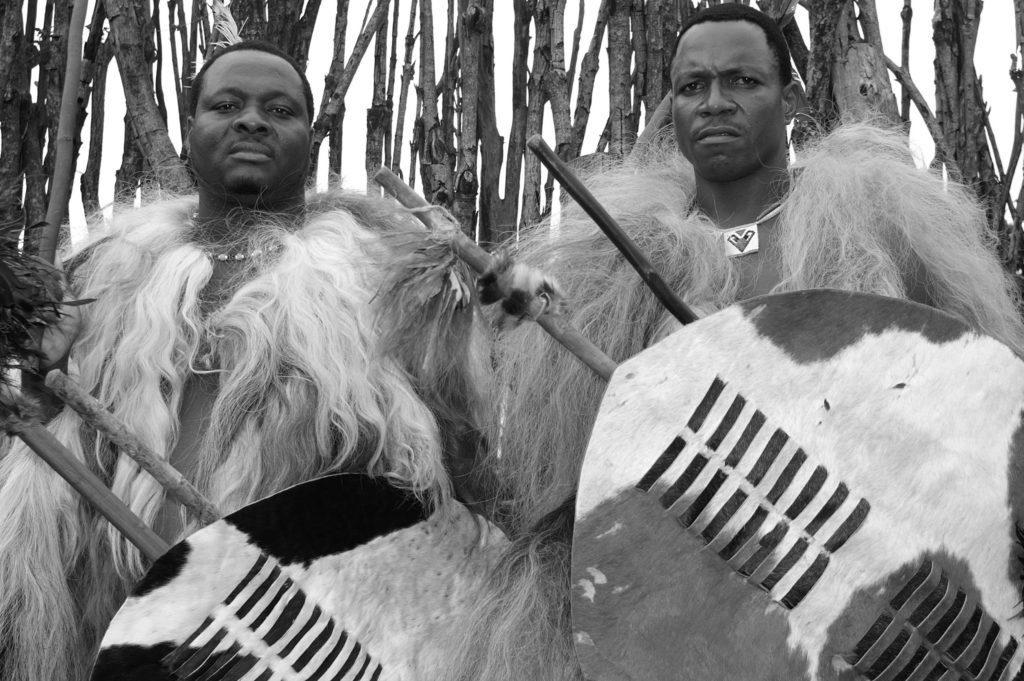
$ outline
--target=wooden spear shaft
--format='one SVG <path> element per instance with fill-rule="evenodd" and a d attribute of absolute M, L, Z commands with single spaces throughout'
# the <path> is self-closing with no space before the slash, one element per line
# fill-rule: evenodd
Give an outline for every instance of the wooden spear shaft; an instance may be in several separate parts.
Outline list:
<path fill-rule="evenodd" d="M 492 263 L 492 256 L 455 227 L 437 215 L 428 202 L 386 167 L 382 167 L 374 176 L 375 181 L 407 208 L 411 210 L 429 229 L 450 235 L 453 250 L 460 258 L 481 274 L 489 269 Z M 618 365 L 562 317 L 545 312 L 536 319 L 537 323 L 554 338 L 607 382 Z"/>
<path fill-rule="evenodd" d="M 642 252 L 571 170 L 551 149 L 540 135 L 534 135 L 527 141 L 527 145 L 563 187 L 595 222 L 638 273 L 665 308 L 684 325 L 697 320 L 697 316 L 687 304 L 667 285 Z"/>
<path fill-rule="evenodd" d="M 7 432 L 16 435 L 101 514 L 111 522 L 127 539 L 133 543 L 148 560 L 155 561 L 169 549 L 169 545 L 151 529 L 115 495 L 80 461 L 55 438 L 50 432 L 40 425 L 19 417 L 9 408 L 5 407 L 0 414 L 0 420 Z"/>
<path fill-rule="evenodd" d="M 60 370 L 53 370 L 46 375 L 45 383 L 52 391 L 80 415 L 85 422 L 105 435 L 109 441 L 116 445 L 120 453 L 127 455 L 135 461 L 163 487 L 169 496 L 186 508 L 195 518 L 205 525 L 219 520 L 222 515 L 215 505 L 204 496 L 178 471 L 158 456 L 133 433 L 123 422 L 108 411 L 103 404 L 75 383 Z"/>

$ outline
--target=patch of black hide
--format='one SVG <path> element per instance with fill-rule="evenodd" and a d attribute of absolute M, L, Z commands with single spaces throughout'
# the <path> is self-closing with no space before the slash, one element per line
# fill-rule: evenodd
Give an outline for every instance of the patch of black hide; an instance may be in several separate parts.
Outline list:
<path fill-rule="evenodd" d="M 245 507 L 224 519 L 232 525 L 249 536 L 251 542 L 283 564 L 301 563 L 306 567 L 317 558 L 350 550 L 376 538 L 419 523 L 429 516 L 425 507 L 409 493 L 397 489 L 383 481 L 359 474 L 342 474 L 322 478 L 298 485 Z"/>
<path fill-rule="evenodd" d="M 868 334 L 878 335 L 890 328 L 919 333 L 929 342 L 938 344 L 954 340 L 971 331 L 964 323 L 943 312 L 918 303 L 876 295 L 825 289 L 817 289 L 756 297 L 740 304 L 746 315 L 750 316 L 759 334 L 766 337 L 798 363 L 818 362 L 829 359 Z"/>
<path fill-rule="evenodd" d="M 131 594 L 134 598 L 146 595 L 158 588 L 168 584 L 180 574 L 191 552 L 191 548 L 187 541 L 182 541 L 171 548 L 153 564 L 146 574 L 135 586 Z"/>
<path fill-rule="evenodd" d="M 167 642 L 149 646 L 125 645 L 113 646 L 100 651 L 90 679 L 92 681 L 176 681 L 177 677 L 162 665 L 162 659 L 176 649 L 173 643 Z"/>

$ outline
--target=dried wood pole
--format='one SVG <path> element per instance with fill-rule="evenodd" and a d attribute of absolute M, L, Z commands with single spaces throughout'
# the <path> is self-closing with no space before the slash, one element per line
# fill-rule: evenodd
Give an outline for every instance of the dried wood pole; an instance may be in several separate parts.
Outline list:
<path fill-rule="evenodd" d="M 124 454 L 133 459 L 163 487 L 169 496 L 186 508 L 196 519 L 205 525 L 220 520 L 222 513 L 178 471 L 151 450 L 122 422 L 105 408 L 102 403 L 84 390 L 58 369 L 47 373 L 45 383 L 50 389 L 81 416 L 86 423 L 99 431 Z"/>
<path fill-rule="evenodd" d="M 23 415 L 24 410 L 19 405 L 20 399 L 10 391 L 6 389 L 0 399 L 0 425 L 7 432 L 18 437 L 102 515 L 106 518 L 152 562 L 169 550 L 169 545 L 141 520 L 80 461 L 40 424 Z"/>

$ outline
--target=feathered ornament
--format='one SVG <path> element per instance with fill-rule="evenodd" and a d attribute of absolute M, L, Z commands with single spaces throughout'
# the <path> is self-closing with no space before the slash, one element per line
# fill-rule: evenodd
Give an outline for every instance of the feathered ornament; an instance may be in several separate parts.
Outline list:
<path fill-rule="evenodd" d="M 59 320 L 62 295 L 61 274 L 55 267 L 36 257 L 19 250 L 17 242 L 0 241 L 0 363 L 5 370 L 21 366 L 26 359 L 38 357 L 38 338 L 44 329 Z"/>
<path fill-rule="evenodd" d="M 211 46 L 215 48 L 222 48 L 242 41 L 241 30 L 238 26 L 227 4 L 219 0 L 212 0 L 210 5 L 214 20 L 213 23 L 213 31 L 215 35 L 219 33 L 222 38 L 211 43 Z"/>

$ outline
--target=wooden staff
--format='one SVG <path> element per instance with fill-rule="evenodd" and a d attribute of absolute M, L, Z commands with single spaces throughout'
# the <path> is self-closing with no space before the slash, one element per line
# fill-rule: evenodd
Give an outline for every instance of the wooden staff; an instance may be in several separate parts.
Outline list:
<path fill-rule="evenodd" d="M 613 243 L 638 273 L 665 308 L 684 325 L 695 321 L 699 318 L 664 281 L 642 252 L 614 220 L 565 163 L 553 152 L 540 135 L 534 135 L 527 141 L 527 145 L 551 173 Z"/>
<path fill-rule="evenodd" d="M 0 423 L 7 432 L 17 436 L 99 512 L 113 524 L 149 561 L 155 561 L 169 549 L 169 545 L 142 521 L 81 462 L 41 425 L 19 415 L 15 398 L 6 392 L 0 399 Z"/>
<path fill-rule="evenodd" d="M 492 256 L 446 220 L 440 217 L 429 203 L 389 169 L 383 167 L 374 175 L 374 180 L 406 207 L 412 211 L 429 229 L 450 235 L 453 251 L 481 275 L 492 266 Z M 544 312 L 535 320 L 541 327 L 607 382 L 618 365 L 563 318 L 559 315 Z"/>
<path fill-rule="evenodd" d="M 124 454 L 128 455 L 159 483 L 171 497 L 182 505 L 198 520 L 205 525 L 219 520 L 222 516 L 219 510 L 204 496 L 178 471 L 165 461 L 161 459 L 120 420 L 108 411 L 101 402 L 85 391 L 60 370 L 52 370 L 45 377 L 45 385 L 80 415 L 85 422 L 102 433 Z"/>

